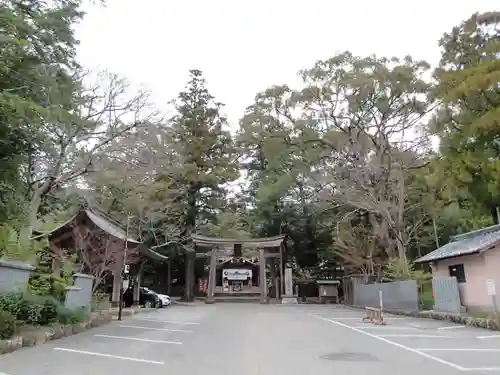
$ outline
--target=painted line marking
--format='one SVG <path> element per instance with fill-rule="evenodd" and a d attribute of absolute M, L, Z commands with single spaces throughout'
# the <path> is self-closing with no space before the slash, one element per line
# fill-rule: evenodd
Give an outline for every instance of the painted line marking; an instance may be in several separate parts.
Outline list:
<path fill-rule="evenodd" d="M 494 348 L 496 349 L 484 348 L 420 348 L 415 350 L 423 351 L 427 352 L 428 351 L 441 351 L 460 352 L 500 352 L 500 349 Z"/>
<path fill-rule="evenodd" d="M 159 331 L 174 332 L 188 333 L 192 333 L 195 332 L 191 330 L 173 329 L 159 328 L 145 327 L 141 326 L 123 325 L 119 325 L 119 327 L 126 328 L 140 329 L 147 330 Z"/>
<path fill-rule="evenodd" d="M 432 339 L 448 339 L 452 337 L 453 336 L 446 336 L 428 335 L 379 335 L 379 337 L 418 337 Z"/>
<path fill-rule="evenodd" d="M 171 344 L 178 345 L 182 345 L 182 343 L 181 342 L 169 341 L 146 339 L 145 339 L 133 337 L 122 336 L 106 335 L 99 334 L 95 334 L 92 336 L 97 337 L 108 338 L 125 340 L 136 341 L 146 342 L 155 343 Z"/>
<path fill-rule="evenodd" d="M 201 323 L 197 322 L 184 322 L 176 321 L 160 320 L 156 319 L 138 318 L 133 318 L 132 320 L 146 321 L 153 322 L 171 324 L 192 325 L 198 325 Z"/>
<path fill-rule="evenodd" d="M 314 315 L 315 314 L 307 314 L 315 318 L 329 322 L 337 325 L 351 330 L 386 343 L 405 350 L 419 355 L 426 358 L 448 366 L 460 371 L 465 371 L 465 368 L 456 364 L 431 355 L 422 351 L 407 346 L 387 339 L 348 325 L 329 319 Z"/>
<path fill-rule="evenodd" d="M 466 368 L 461 371 L 500 371 L 500 367 L 482 367 L 478 368 Z"/>
<path fill-rule="evenodd" d="M 485 336 L 478 336 L 475 338 L 480 339 L 485 339 L 500 338 L 500 335 L 487 335 Z"/>
<path fill-rule="evenodd" d="M 359 330 L 368 329 L 377 329 L 392 330 L 390 329 L 397 330 L 418 330 L 418 329 L 414 327 L 394 326 L 354 326 L 351 328 L 361 329 Z"/>
<path fill-rule="evenodd" d="M 442 327 L 436 328 L 439 330 L 447 330 L 463 328 L 466 326 L 464 325 L 457 325 L 453 326 Z"/>
<path fill-rule="evenodd" d="M 108 358 L 124 360 L 137 362 L 155 364 L 162 365 L 166 364 L 162 361 L 157 361 L 128 357 L 114 355 L 96 352 L 93 352 L 73 349 L 57 347 L 52 350 L 61 351 L 75 353 L 79 354 L 83 354 Z"/>
<path fill-rule="evenodd" d="M 339 320 L 362 320 L 364 316 L 359 316 L 361 317 L 331 317 L 332 319 Z M 404 319 L 406 318 L 394 317 L 396 318 L 388 317 L 384 316 L 384 320 L 395 320 Z M 407 317 L 406 319 L 408 319 Z"/>

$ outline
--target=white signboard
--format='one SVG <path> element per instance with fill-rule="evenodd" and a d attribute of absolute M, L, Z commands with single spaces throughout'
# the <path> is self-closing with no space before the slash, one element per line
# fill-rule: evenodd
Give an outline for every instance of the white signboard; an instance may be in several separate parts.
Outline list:
<path fill-rule="evenodd" d="M 252 270 L 250 269 L 224 269 L 223 272 L 223 279 L 225 278 L 229 280 L 247 280 L 248 278 L 252 278 Z"/>
<path fill-rule="evenodd" d="M 123 280 L 123 289 L 126 290 L 127 290 L 130 284 L 130 280 L 126 279 L 127 280 Z"/>
<path fill-rule="evenodd" d="M 496 295 L 496 291 L 495 282 L 493 279 L 488 279 L 486 282 L 488 295 L 490 296 L 494 296 Z"/>
<path fill-rule="evenodd" d="M 284 279 L 285 277 L 285 294 L 288 295 L 293 295 L 293 280 L 292 269 L 290 268 L 285 268 Z"/>

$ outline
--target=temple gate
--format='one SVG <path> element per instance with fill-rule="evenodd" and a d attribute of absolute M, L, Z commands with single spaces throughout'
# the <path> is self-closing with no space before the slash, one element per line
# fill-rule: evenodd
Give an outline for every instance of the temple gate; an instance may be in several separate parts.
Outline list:
<path fill-rule="evenodd" d="M 208 284 L 205 303 L 214 303 L 218 297 L 230 296 L 235 297 L 242 296 L 259 296 L 260 303 L 269 303 L 269 288 L 273 290 L 273 297 L 279 300 L 284 289 L 283 266 L 283 245 L 286 235 L 271 237 L 245 240 L 241 239 L 229 239 L 210 237 L 198 235 L 191 235 L 196 251 L 196 257 L 206 259 L 208 266 Z M 268 283 L 268 270 L 270 281 Z"/>

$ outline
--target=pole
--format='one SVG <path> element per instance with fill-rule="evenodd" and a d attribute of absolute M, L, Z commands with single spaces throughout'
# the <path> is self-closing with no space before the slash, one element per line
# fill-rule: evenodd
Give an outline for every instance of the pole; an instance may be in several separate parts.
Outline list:
<path fill-rule="evenodd" d="M 120 272 L 120 292 L 119 301 L 118 316 L 118 320 L 121 321 L 122 320 L 123 300 L 123 296 L 124 292 L 123 288 L 124 276 L 126 262 L 128 246 L 128 241 L 129 223 L 130 217 L 131 216 L 127 215 L 126 229 L 126 233 L 124 247 L 124 251 L 122 265 Z"/>
<path fill-rule="evenodd" d="M 283 292 L 285 288 L 285 284 L 283 272 L 283 266 L 284 268 L 283 259 L 283 245 L 280 245 L 280 266 L 279 270 L 280 280 L 280 287 L 279 296 L 283 295 Z"/>
<path fill-rule="evenodd" d="M 492 295 L 492 301 L 495 315 L 496 314 L 498 314 L 498 308 L 496 299 L 496 295 Z"/>
<path fill-rule="evenodd" d="M 381 290 L 379 291 L 379 295 L 380 311 L 381 321 L 383 321 L 383 291 Z"/>

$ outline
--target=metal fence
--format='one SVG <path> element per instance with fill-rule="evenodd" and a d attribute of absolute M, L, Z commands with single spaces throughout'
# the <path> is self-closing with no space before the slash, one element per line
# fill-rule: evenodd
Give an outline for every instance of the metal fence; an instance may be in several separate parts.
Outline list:
<path fill-rule="evenodd" d="M 406 311 L 419 311 L 419 298 L 418 285 L 415 280 L 409 280 L 386 283 L 364 284 L 354 284 L 353 305 L 358 306 L 380 307 L 379 292 L 382 291 L 384 309 Z"/>
<path fill-rule="evenodd" d="M 432 280 L 432 284 L 434 296 L 434 310 L 440 312 L 459 313 L 464 312 L 461 301 L 459 289 L 457 279 L 454 277 L 441 277 L 439 278 L 435 278 Z"/>

